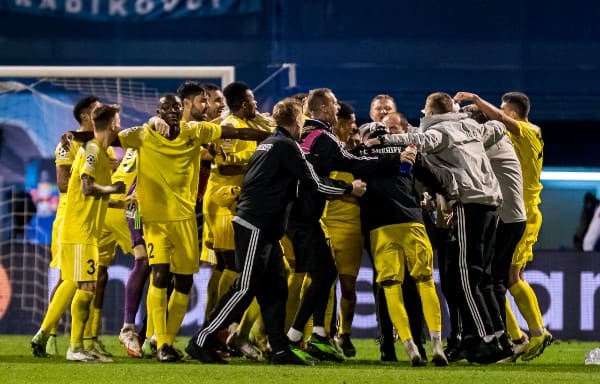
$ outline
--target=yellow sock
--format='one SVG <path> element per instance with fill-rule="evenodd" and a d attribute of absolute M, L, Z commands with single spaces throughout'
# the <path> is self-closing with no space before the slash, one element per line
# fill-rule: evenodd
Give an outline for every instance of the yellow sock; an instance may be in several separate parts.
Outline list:
<path fill-rule="evenodd" d="M 154 330 L 153 309 L 153 304 L 149 294 L 147 294 L 146 299 L 146 339 L 150 339 L 154 334 Z M 153 286 L 152 285 L 152 282 L 150 282 L 149 287 Z"/>
<path fill-rule="evenodd" d="M 178 333 L 187 310 L 189 299 L 189 295 L 177 291 L 173 291 L 168 304 L 168 313 L 166 325 L 167 334 L 166 341 L 167 345 L 173 345 L 175 339 Z"/>
<path fill-rule="evenodd" d="M 328 303 L 326 308 L 324 322 L 325 322 L 324 326 L 326 334 L 328 335 L 332 335 L 331 328 L 332 317 L 334 316 L 334 310 L 335 312 L 334 303 L 335 302 L 334 297 L 336 287 L 334 283 L 330 291 Z"/>
<path fill-rule="evenodd" d="M 441 332 L 442 325 L 441 322 L 441 310 L 439 301 L 433 279 L 422 282 L 417 282 L 417 287 L 422 303 L 424 316 L 430 333 L 435 332 Z"/>
<path fill-rule="evenodd" d="M 256 299 L 253 299 L 251 303 L 245 312 L 238 326 L 238 332 L 242 339 L 248 339 L 253 325 L 259 318 L 262 319 L 260 311 L 260 307 Z"/>
<path fill-rule="evenodd" d="M 218 291 L 219 283 L 222 273 L 222 272 L 213 267 L 212 271 L 211 276 L 208 282 L 206 296 L 207 297 L 205 313 L 205 318 L 211 312 L 218 299 Z"/>
<path fill-rule="evenodd" d="M 534 291 L 526 282 L 520 280 L 508 289 L 515 300 L 518 308 L 528 324 L 529 331 L 532 335 L 543 328 L 543 322 L 538 313 L 540 313 L 538 301 Z"/>
<path fill-rule="evenodd" d="M 84 328 L 83 338 L 84 342 L 84 346 L 85 348 L 89 347 L 90 343 L 89 341 L 91 338 L 91 321 L 93 314 L 93 300 L 94 302 L 93 298 L 92 300 L 89 304 L 88 313 L 88 317 L 85 323 Z"/>
<path fill-rule="evenodd" d="M 58 323 L 55 323 L 55 325 L 51 327 L 50 331 L 49 332 L 50 335 L 55 335 L 56 337 L 58 330 Z"/>
<path fill-rule="evenodd" d="M 356 302 L 341 297 L 340 302 L 340 317 L 339 334 L 350 334 L 356 307 Z"/>
<path fill-rule="evenodd" d="M 100 309 L 94 307 L 93 299 L 90 304 L 88 320 L 86 322 L 84 332 L 84 340 L 88 340 L 96 338 L 98 334 L 98 329 L 101 318 L 101 313 Z"/>
<path fill-rule="evenodd" d="M 508 334 L 512 340 L 520 340 L 523 335 L 519 325 L 508 300 L 505 301 L 506 319 L 506 326 Z"/>
<path fill-rule="evenodd" d="M 236 272 L 229 269 L 224 269 L 224 270 L 221 275 L 219 282 L 218 289 L 218 298 L 222 297 L 229 289 L 236 279 L 238 274 Z"/>
<path fill-rule="evenodd" d="M 303 339 L 306 340 L 312 335 L 313 321 L 312 315 L 307 321 L 303 330 Z M 301 289 L 300 298 L 301 299 L 304 295 L 304 293 L 308 288 L 312 282 L 311 277 L 306 274 L 304 277 Z M 298 306 L 300 303 L 299 301 Z"/>
<path fill-rule="evenodd" d="M 148 288 L 148 301 L 151 301 L 152 313 L 152 317 L 154 326 L 154 330 L 157 340 L 157 346 L 160 348 L 163 344 L 167 343 L 167 288 L 158 288 L 152 285 Z"/>
<path fill-rule="evenodd" d="M 313 326 L 313 318 L 311 315 L 310 317 L 307 321 L 303 330 L 303 340 L 307 340 L 312 334 Z"/>
<path fill-rule="evenodd" d="M 77 349 L 83 347 L 83 337 L 84 327 L 89 315 L 89 306 L 94 296 L 93 292 L 77 289 L 74 295 L 71 305 L 71 334 L 70 341 L 72 349 Z"/>
<path fill-rule="evenodd" d="M 545 327 L 543 319 L 543 315 L 542 315 L 538 300 L 537 301 L 537 296 L 532 288 L 527 281 L 523 280 L 522 282 L 524 283 L 526 288 L 525 289 L 530 292 L 530 293 L 533 297 L 535 304 L 533 308 L 535 311 L 537 319 L 539 319 L 539 322 L 541 325 L 540 331 L 541 330 Z"/>
<path fill-rule="evenodd" d="M 45 334 L 52 334 L 52 330 L 56 330 L 58 324 L 63 314 L 69 305 L 71 305 L 73 298 L 77 289 L 77 282 L 70 280 L 64 280 L 56 290 L 54 295 L 48 307 L 48 309 L 40 328 Z"/>
<path fill-rule="evenodd" d="M 97 338 L 99 333 L 101 322 L 102 321 L 101 310 L 100 308 L 93 307 L 91 313 L 91 337 L 93 338 Z"/>
<path fill-rule="evenodd" d="M 410 329 L 409 320 L 404 304 L 401 284 L 395 284 L 383 286 L 390 318 L 402 341 L 404 342 L 413 338 Z"/>
<path fill-rule="evenodd" d="M 257 345 L 262 351 L 264 346 L 266 348 L 266 337 L 267 339 L 265 328 L 264 321 L 261 314 L 256 320 L 252 326 L 250 330 L 250 338 L 249 336 L 250 341 Z"/>
<path fill-rule="evenodd" d="M 299 305 L 302 286 L 304 279 L 305 273 L 293 273 L 293 272 L 288 275 L 287 283 L 288 287 L 288 296 L 286 304 L 286 316 L 284 328 L 286 332 L 291 326 L 295 317 L 297 310 Z"/>

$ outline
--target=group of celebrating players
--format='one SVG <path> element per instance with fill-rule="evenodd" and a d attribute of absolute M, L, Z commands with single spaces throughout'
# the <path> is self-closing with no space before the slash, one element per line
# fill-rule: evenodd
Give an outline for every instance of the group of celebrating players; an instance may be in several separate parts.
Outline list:
<path fill-rule="evenodd" d="M 232 353 L 275 364 L 313 365 L 322 360 L 341 362 L 357 353 L 350 336 L 356 304 L 356 282 L 364 248 L 372 259 L 381 361 L 397 361 L 394 342 L 402 341 L 412 366 L 427 365 L 423 325 L 427 325 L 431 348 L 431 362 L 438 367 L 463 359 L 479 364 L 534 359 L 553 341 L 545 327 L 535 293 L 522 276 L 541 226 L 540 200 L 543 147 L 540 128 L 528 121 L 529 99 L 521 92 L 505 93 L 500 109 L 472 93 L 458 92 L 454 97 L 439 91 L 428 96 L 419 127 L 410 126 L 389 95 L 378 95 L 371 101 L 370 122 L 357 128 L 353 107 L 338 101 L 331 89 L 321 88 L 277 102 L 271 115 L 258 113 L 253 93 L 245 83 L 235 82 L 223 88 L 186 80 L 175 93 L 160 97 L 156 115 L 142 126 L 121 130 L 118 105 L 105 105 L 92 95 L 80 100 L 72 111 L 81 128 L 65 133 L 55 151 L 60 202 L 53 230 L 51 266 L 61 271 L 42 325 L 30 343 L 34 356 L 56 355 L 56 327 L 70 304 L 71 330 L 67 361 L 108 362 L 113 360 L 98 338 L 108 268 L 118 247 L 136 259 L 125 289 L 124 320 L 119 339 L 131 357 L 155 356 L 161 362 L 181 361 L 186 354 L 173 346 L 188 306 L 194 276 L 203 262 L 213 267 L 206 291 L 206 319 L 184 348 L 189 357 L 205 363 L 225 363 Z M 440 303 L 433 280 L 433 248 L 437 253 L 441 284 L 450 314 L 450 336 L 444 349 Z M 529 336 L 521 330 L 506 300 L 509 290 L 528 325 Z M 147 280 L 146 318 L 139 333 L 134 322 Z M 120 162 L 113 146 L 127 148 Z M 337 304 L 335 288 L 339 279 L 342 296 Z"/>

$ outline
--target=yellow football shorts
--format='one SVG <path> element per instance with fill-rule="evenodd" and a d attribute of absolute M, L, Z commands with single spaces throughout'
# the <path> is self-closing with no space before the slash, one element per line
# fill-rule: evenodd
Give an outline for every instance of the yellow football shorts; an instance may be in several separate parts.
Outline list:
<path fill-rule="evenodd" d="M 128 227 L 124 209 L 108 208 L 107 211 L 104 224 L 99 241 L 99 259 L 98 261 L 100 266 L 108 267 L 114 259 L 117 245 L 119 246 L 124 253 L 128 253 L 133 255 L 131 235 Z"/>
<path fill-rule="evenodd" d="M 537 242 L 538 236 L 542 223 L 542 216 L 538 206 L 536 205 L 526 206 L 526 226 L 525 231 L 513 254 L 512 265 L 523 267 L 529 262 L 533 260 L 533 245 Z"/>
<path fill-rule="evenodd" d="M 97 281 L 97 270 L 99 254 L 98 246 L 95 244 L 81 244 L 61 243 L 60 261 L 61 271 L 61 276 L 63 280 L 69 280 L 77 282 Z"/>
<path fill-rule="evenodd" d="M 364 240 L 359 226 L 352 224 L 336 222 L 328 222 L 325 226 L 338 272 L 341 275 L 357 276 L 360 268 L 362 252 L 364 244 Z"/>
<path fill-rule="evenodd" d="M 198 272 L 200 263 L 196 217 L 184 220 L 164 222 L 143 222 L 144 237 L 146 241 L 146 246 L 150 265 L 159 264 L 170 264 L 170 272 L 185 275 L 191 275 Z"/>
<path fill-rule="evenodd" d="M 433 276 L 433 250 L 423 224 L 413 222 L 383 226 L 370 232 L 371 250 L 377 275 L 376 282 L 396 281 L 403 282 L 406 265 L 411 276 L 417 277 Z"/>

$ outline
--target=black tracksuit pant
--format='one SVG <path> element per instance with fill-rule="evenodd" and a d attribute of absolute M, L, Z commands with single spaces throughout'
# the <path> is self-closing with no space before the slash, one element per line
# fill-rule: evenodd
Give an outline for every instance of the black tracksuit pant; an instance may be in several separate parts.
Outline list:
<path fill-rule="evenodd" d="M 470 204 L 457 203 L 454 207 L 455 218 L 455 235 L 458 247 L 451 247 L 447 262 L 449 281 L 455 284 L 453 288 L 456 293 L 456 300 L 459 310 L 463 328 L 463 334 L 483 337 L 494 333 L 494 328 L 487 304 L 481 289 L 485 271 L 489 266 L 489 257 L 492 253 L 486 248 L 490 246 L 491 237 L 496 224 L 496 207 L 488 205 L 468 203 Z"/>
<path fill-rule="evenodd" d="M 521 239 L 524 233 L 526 225 L 525 221 L 510 223 L 505 223 L 500 219 L 496 232 L 495 253 L 492 265 L 492 277 L 493 291 L 500 309 L 500 314 L 505 328 L 506 326 L 506 312 L 505 307 L 506 297 L 506 293 L 508 286 L 508 280 L 510 267 L 512 262 L 513 254 L 517 245 Z"/>
<path fill-rule="evenodd" d="M 266 238 L 260 229 L 240 218 L 236 217 L 233 224 L 235 234 L 236 256 L 236 265 L 239 275 L 228 292 L 221 297 L 201 328 L 192 336 L 198 346 L 204 346 L 213 341 L 215 334 L 221 329 L 226 328 L 234 319 L 239 319 L 255 297 L 259 303 L 269 341 L 274 352 L 289 349 L 288 340 L 284 332 L 284 328 L 287 293 L 287 282 L 282 253 L 278 240 L 270 240 Z"/>

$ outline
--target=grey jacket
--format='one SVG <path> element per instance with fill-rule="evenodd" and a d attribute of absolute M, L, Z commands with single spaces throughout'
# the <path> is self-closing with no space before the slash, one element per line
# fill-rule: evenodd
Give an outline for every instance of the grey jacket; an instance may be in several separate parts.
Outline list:
<path fill-rule="evenodd" d="M 513 223 L 526 221 L 526 214 L 523 196 L 523 182 L 521 166 L 510 139 L 506 134 L 499 137 L 491 137 L 484 145 L 493 170 L 499 182 L 501 191 L 503 196 L 503 202 L 498 212 L 500 219 L 505 223 Z M 484 125 L 485 129 L 494 130 L 498 124 L 503 132 L 505 128 L 503 123 L 496 121 L 490 121 Z"/>
<path fill-rule="evenodd" d="M 483 143 L 496 140 L 489 135 L 504 136 L 504 132 L 500 124 L 493 124 L 492 129 L 488 129 L 462 113 L 446 113 L 437 115 L 427 116 L 422 119 L 418 132 L 392 135 L 386 135 L 382 137 L 383 144 L 407 145 L 412 143 L 416 144 L 418 149 L 427 155 L 427 160 L 433 164 L 447 169 L 453 174 L 458 184 L 459 194 L 458 200 L 463 203 L 474 203 L 495 206 L 500 206 L 502 202 L 502 196 L 497 178 L 495 176 L 485 150 Z"/>

